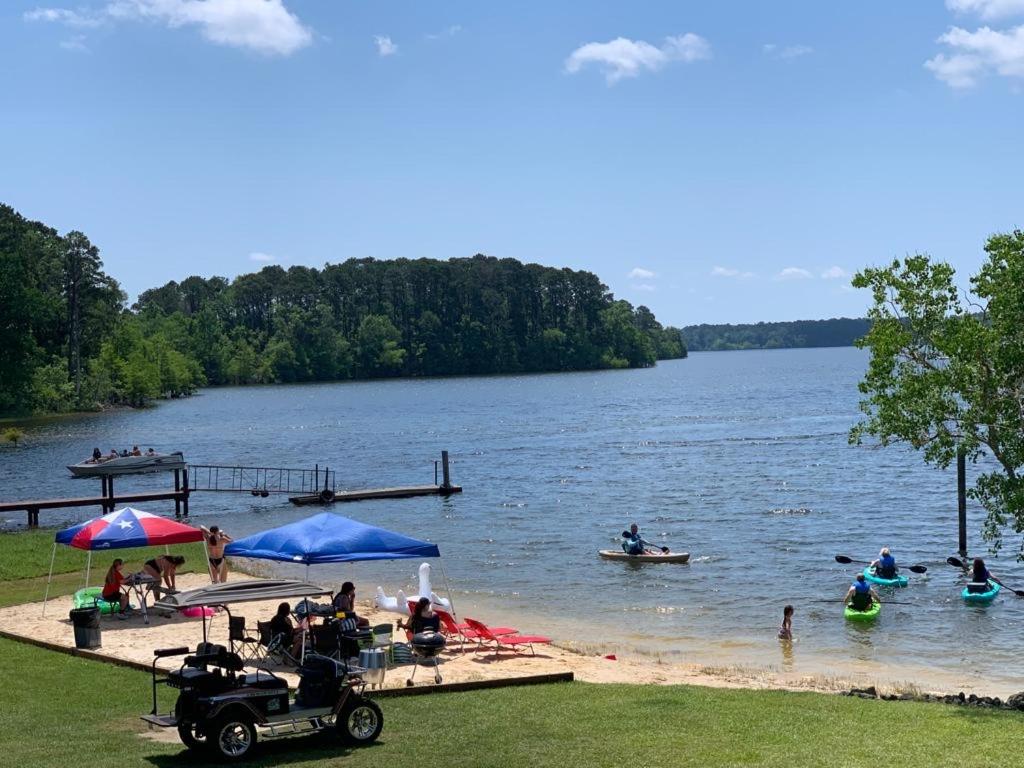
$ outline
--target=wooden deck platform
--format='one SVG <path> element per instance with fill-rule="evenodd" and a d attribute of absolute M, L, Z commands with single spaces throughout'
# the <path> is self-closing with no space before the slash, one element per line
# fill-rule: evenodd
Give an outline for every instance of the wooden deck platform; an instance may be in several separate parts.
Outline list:
<path fill-rule="evenodd" d="M 462 492 L 462 487 L 455 485 L 420 485 L 330 492 L 289 497 L 289 501 L 297 505 L 308 505 L 329 504 L 339 502 L 349 502 L 376 499 L 385 499 L 404 498 L 435 495 L 445 496 Z"/>
<path fill-rule="evenodd" d="M 39 511 L 43 509 L 53 509 L 90 506 L 98 506 L 104 509 L 123 504 L 134 502 L 146 502 L 164 500 L 171 500 L 180 501 L 187 498 L 187 491 L 183 491 L 142 492 L 90 497 L 65 498 L 8 502 L 0 502 L 0 514 L 18 511 L 24 511 L 28 513 L 28 526 L 34 527 L 39 525 Z"/>

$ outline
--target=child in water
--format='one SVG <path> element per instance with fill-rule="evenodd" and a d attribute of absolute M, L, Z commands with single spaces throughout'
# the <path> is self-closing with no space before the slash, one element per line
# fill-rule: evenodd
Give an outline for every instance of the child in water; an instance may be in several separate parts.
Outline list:
<path fill-rule="evenodd" d="M 778 638 L 781 640 L 792 640 L 792 618 L 794 611 L 793 605 L 786 605 L 784 608 L 784 612 L 782 624 L 778 632 Z"/>

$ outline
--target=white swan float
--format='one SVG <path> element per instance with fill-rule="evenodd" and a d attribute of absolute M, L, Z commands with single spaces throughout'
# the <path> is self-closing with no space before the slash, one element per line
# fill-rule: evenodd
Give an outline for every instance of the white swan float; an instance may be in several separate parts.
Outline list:
<path fill-rule="evenodd" d="M 431 588 L 430 577 L 430 564 L 422 563 L 419 568 L 419 593 L 415 595 L 407 595 L 400 589 L 395 596 L 387 596 L 382 587 L 378 586 L 376 590 L 375 605 L 380 609 L 404 615 L 409 615 L 409 602 L 416 603 L 423 596 L 429 596 L 433 607 L 447 611 L 451 611 L 450 601 L 437 595 Z"/>

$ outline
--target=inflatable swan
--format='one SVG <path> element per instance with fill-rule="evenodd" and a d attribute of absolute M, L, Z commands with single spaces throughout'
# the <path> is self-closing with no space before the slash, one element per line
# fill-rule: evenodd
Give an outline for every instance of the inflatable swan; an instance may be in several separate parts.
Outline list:
<path fill-rule="evenodd" d="M 409 616 L 409 602 L 416 603 L 423 596 L 429 596 L 433 607 L 448 611 L 452 610 L 450 601 L 437 595 L 431 588 L 430 579 L 430 567 L 429 563 L 423 563 L 419 568 L 419 593 L 415 595 L 406 595 L 401 589 L 392 597 L 387 596 L 381 586 L 377 586 L 375 601 L 376 606 L 381 609 Z"/>

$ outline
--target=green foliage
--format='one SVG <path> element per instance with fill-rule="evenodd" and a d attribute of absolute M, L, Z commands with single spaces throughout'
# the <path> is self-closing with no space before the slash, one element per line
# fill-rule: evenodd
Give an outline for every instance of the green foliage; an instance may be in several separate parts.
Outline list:
<path fill-rule="evenodd" d="M 871 325 L 868 319 L 835 318 L 826 320 L 814 320 L 749 324 L 723 325 L 702 324 L 683 328 L 682 335 L 689 351 L 713 351 L 818 347 L 852 346 L 869 331 Z"/>
<path fill-rule="evenodd" d="M 156 398 L 185 396 L 204 384 L 245 384 L 335 380 L 347 378 L 550 371 L 652 366 L 657 359 L 686 357 L 680 330 L 662 327 L 648 308 L 616 300 L 594 274 L 483 256 L 445 261 L 357 259 L 317 268 L 271 266 L 235 279 L 191 277 L 143 292 L 130 312 L 124 308 L 124 295 L 114 280 L 103 273 L 98 251 L 80 231 L 61 236 L 41 224 L 27 221 L 7 206 L 0 210 L 0 412 L 53 411 L 121 405 L 141 406 Z"/>
<path fill-rule="evenodd" d="M 885 267 L 865 269 L 854 278 L 854 286 L 871 290 L 874 304 L 869 314 L 874 325 L 859 345 L 871 350 L 870 366 L 859 388 L 865 397 L 861 407 L 867 417 L 851 431 L 851 441 L 859 442 L 870 435 L 884 444 L 903 441 L 922 451 L 926 461 L 946 468 L 962 450 L 969 459 L 986 467 L 969 493 L 988 511 L 984 534 L 995 549 L 1001 545 L 1004 527 L 1024 533 L 1024 347 L 1024 231 L 991 237 L 985 247 L 987 258 L 978 274 L 971 279 L 975 299 L 961 300 L 951 266 L 918 254 Z"/>
<path fill-rule="evenodd" d="M 20 441 L 24 438 L 25 433 L 22 429 L 15 427 L 9 427 L 4 430 L 2 434 L 3 440 L 13 444 L 16 448 Z"/>

